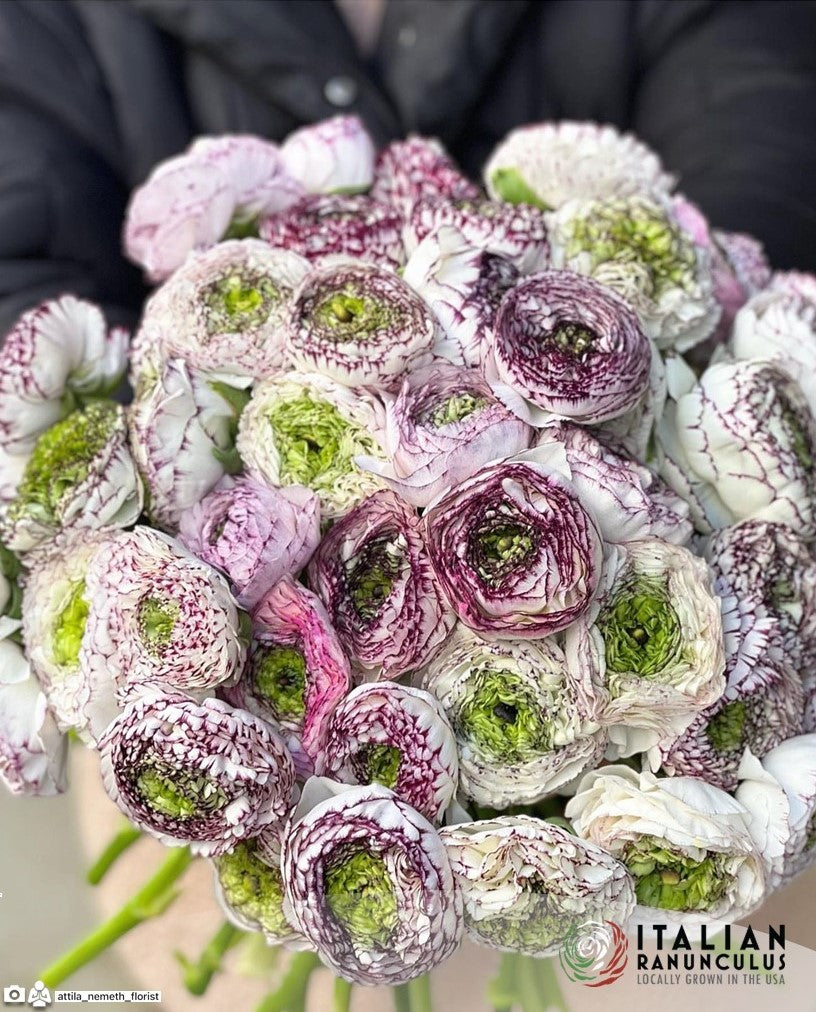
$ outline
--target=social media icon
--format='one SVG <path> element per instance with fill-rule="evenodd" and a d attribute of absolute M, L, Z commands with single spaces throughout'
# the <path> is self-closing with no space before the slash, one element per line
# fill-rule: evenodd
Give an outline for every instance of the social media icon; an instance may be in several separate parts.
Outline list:
<path fill-rule="evenodd" d="M 26 995 L 25 988 L 20 985 L 13 985 L 3 988 L 3 1001 L 5 1005 L 18 1005 L 26 1003 Z"/>
<path fill-rule="evenodd" d="M 49 989 L 45 987 L 44 983 L 38 979 L 30 990 L 28 996 L 28 1002 L 34 1009 L 41 1009 L 51 1005 L 51 997 Z"/>

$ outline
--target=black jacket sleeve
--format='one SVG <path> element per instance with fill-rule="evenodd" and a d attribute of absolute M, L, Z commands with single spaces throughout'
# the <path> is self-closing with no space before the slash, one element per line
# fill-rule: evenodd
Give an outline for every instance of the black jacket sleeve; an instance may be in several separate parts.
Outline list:
<path fill-rule="evenodd" d="M 637 6 L 639 63 L 632 129 L 660 151 L 665 163 L 680 175 L 680 188 L 704 208 L 713 224 L 726 229 L 752 232 L 764 240 L 774 266 L 816 270 L 816 6 L 808 0 L 796 2 L 725 2 L 713 4 L 666 4 L 650 0 Z"/>

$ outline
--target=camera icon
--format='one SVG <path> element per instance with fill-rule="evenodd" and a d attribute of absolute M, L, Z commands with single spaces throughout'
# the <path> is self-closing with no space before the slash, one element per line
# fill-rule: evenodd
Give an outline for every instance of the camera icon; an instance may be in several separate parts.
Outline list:
<path fill-rule="evenodd" d="M 6 1005 L 24 1005 L 26 1002 L 26 991 L 24 987 L 20 985 L 12 985 L 3 988 L 3 1003 Z"/>

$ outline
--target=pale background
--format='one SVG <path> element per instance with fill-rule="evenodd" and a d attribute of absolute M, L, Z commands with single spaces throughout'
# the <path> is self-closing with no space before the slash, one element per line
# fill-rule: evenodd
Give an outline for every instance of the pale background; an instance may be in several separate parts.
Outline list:
<path fill-rule="evenodd" d="M 140 840 L 96 889 L 82 881 L 87 867 L 120 825 L 122 819 L 99 785 L 95 755 L 75 746 L 71 759 L 72 791 L 55 799 L 16 799 L 0 791 L 0 986 L 32 984 L 39 970 L 125 901 L 153 873 L 165 850 L 153 841 Z M 141 1009 L 168 1012 L 250 1012 L 269 989 L 270 979 L 247 978 L 234 973 L 215 978 L 204 998 L 194 998 L 180 986 L 180 971 L 171 954 L 176 948 L 195 959 L 223 919 L 212 896 L 209 867 L 198 861 L 184 877 L 184 894 L 162 919 L 140 926 L 110 951 L 62 985 L 85 989 L 147 989 L 163 991 L 163 1005 L 143 1005 Z M 816 869 L 796 880 L 749 919 L 756 930 L 784 922 L 788 941 L 784 989 L 763 986 L 731 988 L 638 986 L 631 965 L 622 980 L 609 987 L 592 989 L 561 981 L 571 1012 L 653 1012 L 688 1012 L 689 1006 L 705 1005 L 707 1012 L 763 1012 L 781 1007 L 787 1012 L 816 1012 L 816 950 L 816 906 Z M 487 949 L 468 946 L 433 976 L 434 1012 L 487 1012 L 484 986 L 498 966 L 498 956 Z M 352 999 L 352 1012 L 392 1012 L 392 998 L 386 990 L 357 988 Z M 313 976 L 308 1012 L 327 1012 L 331 1007 L 331 977 L 322 970 Z M 237 954 L 229 954 L 228 963 L 237 961 Z M 74 1006 L 101 1009 L 100 1005 Z"/>

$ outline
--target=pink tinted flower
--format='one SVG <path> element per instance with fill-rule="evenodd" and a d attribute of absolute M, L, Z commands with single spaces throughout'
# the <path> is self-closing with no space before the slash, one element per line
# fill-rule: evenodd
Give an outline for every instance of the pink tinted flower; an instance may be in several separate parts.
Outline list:
<path fill-rule="evenodd" d="M 395 207 L 402 215 L 407 215 L 415 202 L 424 199 L 441 197 L 451 201 L 476 200 L 480 198 L 480 189 L 460 172 L 443 146 L 437 139 L 411 135 L 406 139 L 392 142 L 379 153 L 375 167 L 371 197 Z"/>
<path fill-rule="evenodd" d="M 308 193 L 354 192 L 368 189 L 372 183 L 375 152 L 374 145 L 361 120 L 355 116 L 337 116 L 302 128 L 289 135 L 281 147 L 281 153 L 287 172 L 303 186 Z"/>

